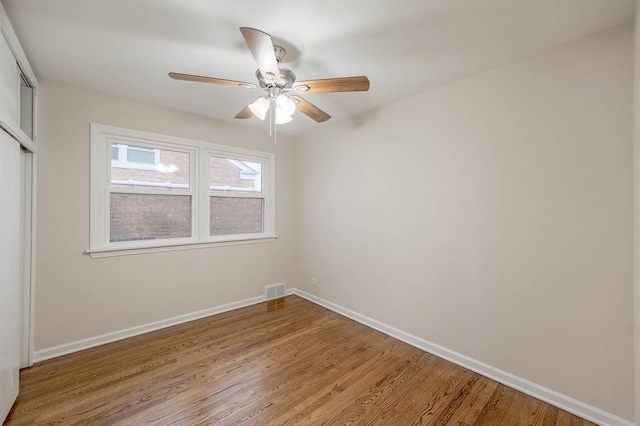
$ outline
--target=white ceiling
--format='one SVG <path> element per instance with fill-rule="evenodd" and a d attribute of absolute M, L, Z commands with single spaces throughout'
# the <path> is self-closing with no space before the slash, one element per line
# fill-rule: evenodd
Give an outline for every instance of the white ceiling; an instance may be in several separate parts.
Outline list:
<path fill-rule="evenodd" d="M 322 125 L 297 112 L 293 122 L 279 127 L 277 132 L 298 135 L 338 121 L 351 119 L 373 109 L 529 54 L 632 21 L 635 9 L 635 0 L 399 0 L 374 2 L 370 0 L 327 0 L 312 2 L 283 0 L 1 0 L 37 76 L 150 102 L 249 126 L 268 128 L 268 124 L 257 119 L 233 120 L 234 115 L 261 92 L 234 87 L 171 80 L 167 75 L 170 71 L 254 82 L 256 66 L 238 28 L 246 25 L 265 31 L 288 52 L 282 65 L 292 70 L 300 80 L 361 75 L 367 75 L 371 82 L 370 92 L 315 94 L 304 97 L 334 117 Z"/>

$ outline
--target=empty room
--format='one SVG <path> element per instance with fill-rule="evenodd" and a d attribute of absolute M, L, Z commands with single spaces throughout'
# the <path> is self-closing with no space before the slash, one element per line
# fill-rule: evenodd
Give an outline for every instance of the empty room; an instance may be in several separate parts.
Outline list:
<path fill-rule="evenodd" d="M 640 13 L 635 0 L 438 0 L 277 2 L 204 0 L 0 0 L 0 419 L 7 425 L 235 425 L 640 425 Z"/>

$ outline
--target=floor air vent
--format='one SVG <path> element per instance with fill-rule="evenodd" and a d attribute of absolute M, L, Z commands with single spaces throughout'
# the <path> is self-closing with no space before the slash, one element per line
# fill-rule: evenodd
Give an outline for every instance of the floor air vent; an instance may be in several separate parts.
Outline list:
<path fill-rule="evenodd" d="M 265 286 L 266 294 L 266 299 L 269 300 L 284 297 L 285 295 L 286 285 L 285 283 L 281 283 L 279 284 L 272 285 L 268 286 Z"/>

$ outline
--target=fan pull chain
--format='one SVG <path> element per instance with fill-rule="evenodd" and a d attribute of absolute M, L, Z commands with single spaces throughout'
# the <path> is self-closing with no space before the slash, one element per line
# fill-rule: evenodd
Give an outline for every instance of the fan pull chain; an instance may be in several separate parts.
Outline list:
<path fill-rule="evenodd" d="M 272 136 L 272 129 L 273 117 L 272 110 L 273 110 L 272 106 L 272 102 L 270 99 L 269 104 L 269 109 L 268 107 L 269 112 L 269 116 L 270 130 L 269 135 Z"/>
<path fill-rule="evenodd" d="M 269 135 L 274 137 L 274 146 L 277 146 L 277 125 L 275 121 L 276 117 L 273 111 L 276 107 L 276 105 L 275 100 L 271 99 L 269 103 L 269 115 L 270 131 Z M 273 127 L 273 132 L 272 130 Z"/>

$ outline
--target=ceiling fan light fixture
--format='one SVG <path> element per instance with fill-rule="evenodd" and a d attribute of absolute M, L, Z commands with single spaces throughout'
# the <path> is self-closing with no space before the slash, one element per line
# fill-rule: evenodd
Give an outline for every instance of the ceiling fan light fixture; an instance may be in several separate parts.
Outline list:
<path fill-rule="evenodd" d="M 275 124 L 284 124 L 292 121 L 292 115 L 296 109 L 296 104 L 294 100 L 283 94 L 281 94 L 276 97 L 275 102 Z"/>
<path fill-rule="evenodd" d="M 276 99 L 277 110 L 284 114 L 291 116 L 295 112 L 296 108 L 296 103 L 290 98 L 283 94 L 279 94 Z"/>
<path fill-rule="evenodd" d="M 264 120 L 267 112 L 269 108 L 269 100 L 265 97 L 261 97 L 256 100 L 250 104 L 248 106 L 251 111 L 255 116 L 261 120 Z"/>
<path fill-rule="evenodd" d="M 292 116 L 278 113 L 278 110 L 276 110 L 276 116 L 275 123 L 278 124 L 283 124 L 288 123 L 292 121 Z"/>

